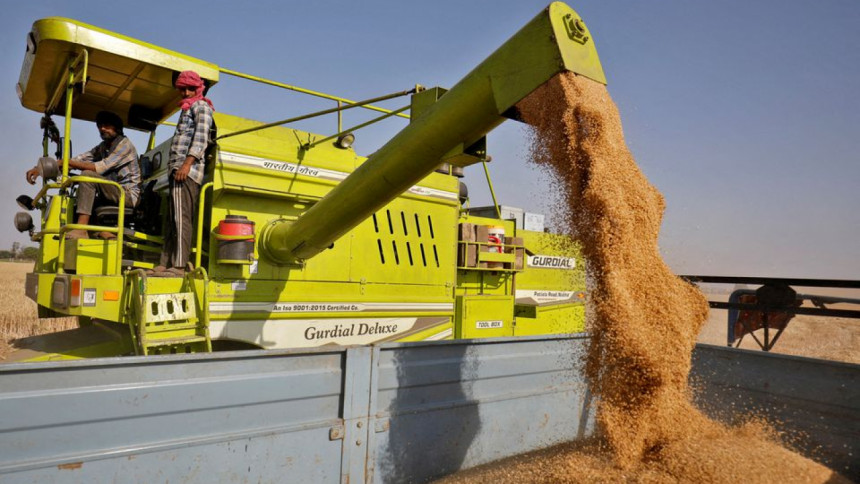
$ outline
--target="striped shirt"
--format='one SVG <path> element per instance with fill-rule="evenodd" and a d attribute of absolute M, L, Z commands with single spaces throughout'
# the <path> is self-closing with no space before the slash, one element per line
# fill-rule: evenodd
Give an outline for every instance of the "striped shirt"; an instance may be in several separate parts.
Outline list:
<path fill-rule="evenodd" d="M 73 158 L 74 161 L 94 163 L 95 171 L 107 179 L 118 183 L 123 187 L 126 193 L 127 205 L 134 208 L 139 201 L 141 176 L 138 161 L 138 155 L 134 146 L 126 136 L 119 135 L 110 142 L 104 141 L 92 149 Z"/>
<path fill-rule="evenodd" d="M 202 100 L 198 100 L 187 110 L 181 112 L 170 149 L 169 164 L 169 173 L 179 169 L 184 163 L 187 156 L 193 156 L 195 160 L 190 169 L 188 177 L 198 184 L 202 184 L 205 166 L 205 152 L 210 140 L 210 130 L 213 124 L 213 111 L 209 104 Z"/>

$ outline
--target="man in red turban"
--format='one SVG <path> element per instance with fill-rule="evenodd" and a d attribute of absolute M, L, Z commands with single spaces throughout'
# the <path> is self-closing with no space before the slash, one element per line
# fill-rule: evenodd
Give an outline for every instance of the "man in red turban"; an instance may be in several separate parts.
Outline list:
<path fill-rule="evenodd" d="M 165 239 L 159 267 L 153 269 L 152 274 L 158 276 L 180 277 L 184 275 L 190 261 L 190 252 L 193 239 L 193 220 L 196 212 L 200 188 L 203 182 L 205 166 L 205 156 L 207 148 L 212 141 L 213 115 L 214 108 L 211 101 L 203 96 L 204 82 L 195 71 L 182 71 L 176 79 L 175 86 L 181 97 L 180 103 L 181 111 L 170 149 L 168 167 L 170 200 L 168 217 L 165 226 Z"/>

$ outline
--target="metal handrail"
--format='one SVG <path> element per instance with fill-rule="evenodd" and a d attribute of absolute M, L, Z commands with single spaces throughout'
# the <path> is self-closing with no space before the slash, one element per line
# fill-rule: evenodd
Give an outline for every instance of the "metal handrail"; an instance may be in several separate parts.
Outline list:
<path fill-rule="evenodd" d="M 79 74 L 81 78 L 82 93 L 84 92 L 87 80 L 87 76 L 89 56 L 87 49 L 82 49 L 75 58 L 68 62 L 68 72 L 65 82 L 65 108 L 64 135 L 62 143 L 62 159 L 63 157 L 61 180 L 66 180 L 68 176 L 71 143 L 70 139 L 71 133 L 72 108 L 74 101 L 74 86 Z M 51 115 L 60 99 L 60 94 L 63 90 L 64 82 L 59 81 L 45 111 L 45 115 Z M 64 244 L 62 236 L 59 247 L 58 261 L 61 265 L 58 269 L 62 272 L 62 267 Z M 45 184 L 37 196 L 36 200 L 41 198 L 53 184 Z M 60 191 L 59 195 L 61 200 L 65 197 L 64 189 L 68 186 L 60 184 Z M 66 204 L 61 204 L 61 219 L 65 217 Z M 83 69 L 76 69 L 81 61 L 83 61 Z"/>
<path fill-rule="evenodd" d="M 68 67 L 70 71 L 76 67 L 83 57 L 83 71 L 77 71 L 82 73 L 81 79 L 82 85 L 82 93 L 87 81 L 88 59 L 88 52 L 86 49 L 82 49 L 75 58 L 69 62 Z M 49 113 L 56 108 L 56 104 L 60 98 L 60 94 L 63 90 L 63 83 L 61 80 L 55 89 L 50 101 L 47 106 L 46 113 Z M 78 76 L 76 72 L 67 82 L 66 89 L 69 84 L 73 85 Z"/>
<path fill-rule="evenodd" d="M 141 354 L 140 347 L 141 336 L 138 332 L 142 330 L 143 322 L 141 321 L 143 308 L 142 294 L 146 294 L 147 279 L 146 272 L 142 269 L 134 269 L 129 271 L 125 283 L 125 297 L 129 299 L 127 304 L 123 304 L 123 318 L 129 321 L 128 325 L 134 350 L 137 355 Z M 132 310 L 131 318 L 126 311 Z"/>
<path fill-rule="evenodd" d="M 352 103 L 345 106 L 341 106 L 316 112 L 264 124 L 241 130 L 235 131 L 218 136 L 215 140 L 220 140 L 226 138 L 257 131 L 311 118 L 342 111 L 358 107 L 366 107 L 371 103 L 403 96 L 416 92 L 418 88 L 410 90 L 397 92 L 378 97 Z M 385 114 L 391 114 L 387 109 Z"/>
<path fill-rule="evenodd" d="M 409 109 L 411 105 L 407 105 L 392 112 L 381 115 L 366 122 L 359 124 L 347 129 L 343 129 L 339 126 L 338 132 L 325 138 L 303 145 L 302 148 L 308 150 L 320 144 L 338 137 L 345 134 L 356 131 L 369 125 L 383 120 Z"/>
<path fill-rule="evenodd" d="M 497 219 L 502 219 L 499 205 L 495 194 L 493 185 L 491 179 L 488 166 L 487 159 L 483 159 L 482 162 L 486 178 L 491 196 L 493 201 L 493 205 L 497 215 Z"/>
<path fill-rule="evenodd" d="M 33 206 L 38 207 L 37 203 L 44 198 L 45 201 L 45 206 L 47 206 L 47 194 L 50 189 L 61 189 L 61 183 L 45 183 L 43 186 L 33 199 Z M 44 235 L 59 234 L 59 229 L 44 229 L 33 234 L 31 240 L 36 240 Z M 41 219 L 41 223 L 43 227 L 46 223 L 47 210 L 44 210 Z"/>
<path fill-rule="evenodd" d="M 198 203 L 198 208 L 196 245 L 195 264 L 195 268 L 200 268 L 202 259 L 202 240 L 205 205 L 206 191 L 214 186 L 214 182 L 210 181 L 202 186 L 200 189 L 200 197 Z"/>
<path fill-rule="evenodd" d="M 349 105 L 356 104 L 356 101 L 298 87 L 252 75 L 243 73 L 222 67 L 219 71 L 226 74 L 245 79 L 290 90 L 297 92 L 314 96 L 335 101 Z M 391 113 L 391 110 L 370 105 L 363 106 L 367 109 L 385 113 Z M 411 116 L 397 113 L 397 116 L 407 119 Z"/>
<path fill-rule="evenodd" d="M 54 188 L 60 189 L 61 185 L 60 183 L 45 183 L 42 188 L 36 195 L 33 200 L 34 207 L 38 201 L 47 195 L 47 190 Z"/>
<path fill-rule="evenodd" d="M 65 233 L 71 230 L 84 230 L 93 231 L 97 230 L 117 234 L 117 250 L 115 267 L 113 275 L 120 275 L 122 267 L 122 257 L 123 237 L 125 198 L 125 191 L 119 183 L 109 180 L 87 176 L 74 176 L 66 178 L 60 185 L 60 189 L 62 190 L 76 183 L 84 182 L 111 185 L 115 186 L 119 189 L 120 197 L 118 208 L 117 226 L 113 227 L 83 224 L 65 224 L 58 230 L 60 235 L 57 264 L 58 273 L 64 273 L 65 243 Z"/>

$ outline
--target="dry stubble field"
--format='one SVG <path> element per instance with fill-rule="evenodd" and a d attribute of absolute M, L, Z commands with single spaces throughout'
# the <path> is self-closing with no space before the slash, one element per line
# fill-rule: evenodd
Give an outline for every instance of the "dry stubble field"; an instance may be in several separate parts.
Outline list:
<path fill-rule="evenodd" d="M 860 364 L 860 320 L 856 319 L 801 315 L 797 315 L 791 321 L 771 352 L 776 353 L 839 361 Z M 711 309 L 708 320 L 699 335 L 698 342 L 716 345 L 726 345 L 727 325 L 727 310 Z M 739 347 L 743 349 L 759 350 L 758 346 L 748 334 Z M 710 300 L 727 301 L 728 295 L 706 294 Z M 834 309 L 852 309 L 847 306 L 833 306 Z M 755 332 L 761 341 L 762 331 Z"/>
<path fill-rule="evenodd" d="M 13 341 L 18 338 L 65 330 L 76 327 L 77 322 L 76 318 L 62 318 L 39 320 L 37 316 L 37 307 L 35 303 L 24 295 L 25 275 L 33 270 L 33 263 L 0 262 L 0 360 L 4 360 L 10 351 L 14 350 Z"/>
<path fill-rule="evenodd" d="M 797 316 L 792 321 L 774 348 L 773 352 L 860 364 L 860 320 L 806 316 Z M 76 327 L 76 318 L 65 318 L 38 320 L 36 304 L 24 295 L 24 285 L 25 275 L 32 270 L 32 263 L 0 262 L 0 361 L 14 349 L 14 339 L 69 329 Z M 711 310 L 710 316 L 699 336 L 699 342 L 717 345 L 726 345 L 726 310 Z M 758 349 L 752 339 L 747 335 L 741 347 L 747 349 Z M 708 295 L 712 299 L 726 300 L 726 295 Z"/>

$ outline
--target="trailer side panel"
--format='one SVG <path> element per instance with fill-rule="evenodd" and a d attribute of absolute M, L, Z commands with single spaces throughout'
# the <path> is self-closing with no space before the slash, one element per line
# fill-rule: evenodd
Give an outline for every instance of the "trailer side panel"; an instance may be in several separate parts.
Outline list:
<path fill-rule="evenodd" d="M 711 416 L 725 422 L 734 423 L 747 416 L 764 418 L 790 437 L 790 444 L 800 452 L 855 480 L 860 480 L 860 384 L 860 365 L 698 344 L 694 356 L 691 382 L 696 390 L 697 404 Z"/>

